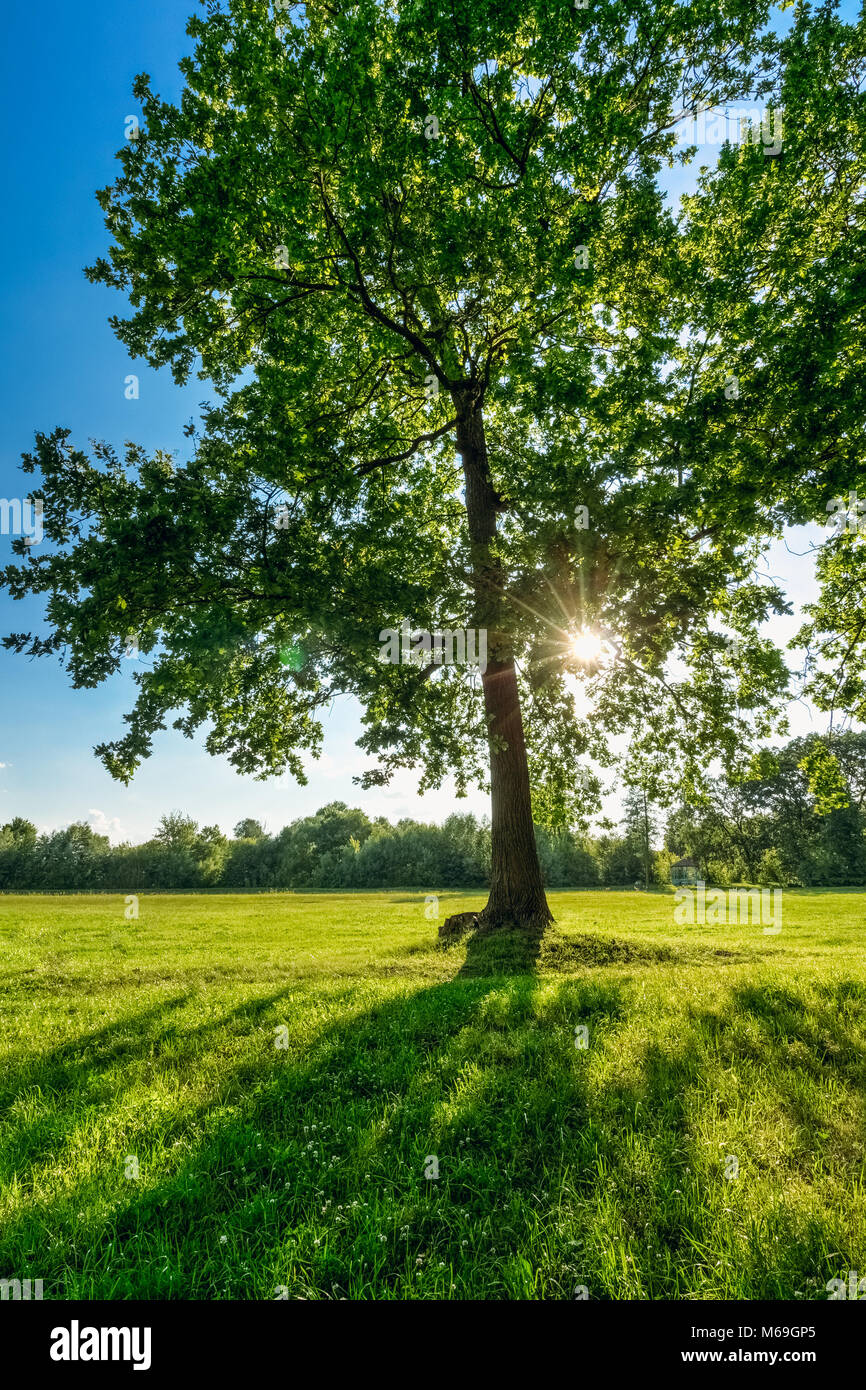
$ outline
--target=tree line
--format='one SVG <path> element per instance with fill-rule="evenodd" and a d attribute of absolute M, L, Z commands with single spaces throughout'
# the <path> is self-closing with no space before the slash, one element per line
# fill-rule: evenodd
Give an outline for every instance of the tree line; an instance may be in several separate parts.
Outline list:
<path fill-rule="evenodd" d="M 216 826 L 202 826 L 178 811 L 163 816 L 154 836 L 146 843 L 113 845 L 84 822 L 40 835 L 31 821 L 17 816 L 0 828 L 0 889 L 86 890 L 291 889 L 484 888 L 489 882 L 491 858 L 490 823 L 471 814 L 451 814 L 440 826 L 403 818 L 395 824 L 336 801 L 270 835 L 257 819 L 241 819 L 229 838 Z M 814 736 L 760 754 L 750 779 L 733 782 L 721 777 L 699 804 L 670 808 L 661 833 L 662 812 L 634 788 L 626 795 L 621 826 L 605 821 L 596 836 L 536 827 L 536 840 L 545 883 L 552 888 L 670 883 L 670 865 L 680 857 L 692 858 L 705 881 L 720 884 L 743 882 L 812 886 L 866 883 L 866 734 L 846 733 L 828 740 Z M 830 757 L 834 779 L 816 792 L 814 770 L 817 756 Z"/>

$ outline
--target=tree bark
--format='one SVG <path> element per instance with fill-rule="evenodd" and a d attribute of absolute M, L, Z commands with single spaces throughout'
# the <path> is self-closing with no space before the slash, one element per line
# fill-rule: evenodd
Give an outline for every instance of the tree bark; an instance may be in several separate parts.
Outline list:
<path fill-rule="evenodd" d="M 488 666 L 482 677 L 490 754 L 491 794 L 491 844 L 492 856 L 490 896 L 478 922 L 482 930 L 512 926 L 540 933 L 553 919 L 545 895 L 533 826 L 529 770 L 515 666 L 503 625 L 504 572 L 491 548 L 497 532 L 497 510 L 500 500 L 491 483 L 481 407 L 466 402 L 458 404 L 457 447 L 463 462 L 465 498 L 472 556 L 476 627 L 487 630 Z"/>

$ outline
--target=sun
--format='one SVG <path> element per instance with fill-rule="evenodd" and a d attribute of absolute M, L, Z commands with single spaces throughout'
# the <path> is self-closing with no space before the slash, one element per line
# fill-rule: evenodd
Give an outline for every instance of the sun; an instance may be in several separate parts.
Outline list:
<path fill-rule="evenodd" d="M 571 638 L 570 647 L 572 655 L 582 664 L 587 666 L 597 664 L 604 653 L 604 643 L 599 635 L 591 630 L 583 628 Z"/>

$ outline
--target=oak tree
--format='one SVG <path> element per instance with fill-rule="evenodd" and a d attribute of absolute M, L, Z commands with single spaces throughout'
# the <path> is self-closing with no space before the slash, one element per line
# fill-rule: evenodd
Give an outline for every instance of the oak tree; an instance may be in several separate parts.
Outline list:
<path fill-rule="evenodd" d="M 294 773 L 321 745 L 320 712 L 341 692 L 361 700 L 370 787 L 406 766 L 421 766 L 421 790 L 453 777 L 458 794 L 486 778 L 491 791 L 492 879 L 482 925 L 540 929 L 550 920 L 532 826 L 585 818 L 619 734 L 642 767 L 662 762 L 683 789 L 696 786 L 715 757 L 734 769 L 784 706 L 789 671 L 760 625 L 787 606 L 778 585 L 756 568 L 767 538 L 817 504 L 807 480 L 831 453 L 847 469 L 849 420 L 822 414 L 836 358 L 809 338 L 815 316 L 842 325 L 851 280 L 823 263 L 810 275 L 796 268 L 841 218 L 850 169 L 822 168 L 820 128 L 810 146 L 785 102 L 821 98 L 821 62 L 843 50 L 855 66 L 853 29 L 803 5 L 787 39 L 772 32 L 764 0 L 594 0 L 584 9 L 566 0 L 319 0 L 271 9 L 260 0 L 212 1 L 188 27 L 194 45 L 177 105 L 137 79 L 143 129 L 121 152 L 119 179 L 100 195 L 113 245 L 88 274 L 127 293 L 133 312 L 113 325 L 130 352 L 184 380 L 199 372 L 215 394 L 191 429 L 186 461 L 98 444 L 89 457 L 62 430 L 40 436 L 24 467 L 40 470 L 48 551 L 32 547 L 4 575 L 12 594 L 45 593 L 49 635 L 13 634 L 6 644 L 35 654 L 62 653 L 75 685 L 94 685 L 119 669 L 130 632 L 141 655 L 127 733 L 97 749 L 112 774 L 128 780 L 168 718 L 247 774 Z M 728 147 L 682 211 L 665 194 L 665 176 L 684 157 L 677 126 L 704 111 L 760 97 L 785 114 L 785 151 L 769 158 L 757 137 Z M 474 628 L 487 634 L 486 670 L 441 664 L 416 640 L 417 661 L 382 664 L 379 633 L 407 621 L 413 633 Z M 838 138 L 850 153 L 853 119 Z M 806 383 L 796 400 L 790 372 Z"/>

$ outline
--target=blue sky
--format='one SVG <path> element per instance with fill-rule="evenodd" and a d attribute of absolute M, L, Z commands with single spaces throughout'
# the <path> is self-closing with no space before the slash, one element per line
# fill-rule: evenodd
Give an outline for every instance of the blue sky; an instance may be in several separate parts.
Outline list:
<path fill-rule="evenodd" d="M 0 62 L 6 214 L 0 223 L 0 282 L 5 326 L 0 384 L 0 497 L 25 495 L 28 479 L 17 470 L 21 453 L 32 446 L 34 431 L 68 426 L 77 445 L 98 437 L 121 447 L 126 439 L 171 450 L 183 447 L 182 428 L 208 393 L 205 382 L 176 387 L 169 374 L 132 362 L 108 326 L 108 317 L 126 312 L 122 295 L 86 281 L 82 269 L 106 249 L 107 237 L 94 192 L 113 181 L 127 115 L 141 115 L 130 94 L 134 74 L 146 70 L 166 99 L 180 95 L 177 61 L 189 48 L 184 25 L 193 0 L 150 0 L 144 5 L 119 6 L 115 0 L 88 0 L 87 7 L 48 2 L 9 7 L 4 18 L 4 41 Z M 325 758 L 313 767 L 307 788 L 285 779 L 262 783 L 236 774 L 226 760 L 210 758 L 200 744 L 171 731 L 159 736 L 154 755 L 127 789 L 113 782 L 92 753 L 93 745 L 120 732 L 133 687 L 126 672 L 96 690 L 74 691 L 58 662 L 31 661 L 0 650 L 0 822 L 20 813 L 47 829 L 84 819 L 117 838 L 145 839 L 163 812 L 177 807 L 228 831 L 243 815 L 255 815 L 274 829 L 334 798 L 363 805 L 369 813 L 439 820 L 456 808 L 450 787 L 418 799 L 415 774 L 405 774 L 389 789 L 361 794 L 350 780 L 367 762 L 353 745 L 359 731 L 358 708 L 348 698 L 337 702 L 326 721 Z M 770 569 L 787 583 L 792 599 L 799 604 L 811 592 L 811 566 L 778 546 L 770 557 Z M 0 599 L 0 632 L 32 630 L 41 624 L 40 604 Z M 139 400 L 126 400 L 123 381 L 133 370 L 140 379 Z M 480 793 L 457 805 L 483 814 L 488 802 Z M 816 726 L 800 706 L 793 717 L 797 732 Z M 10 539 L 0 535 L 0 556 L 11 558 Z M 807 549 L 802 533 L 789 542 L 798 551 Z M 777 634 L 783 638 L 797 625 L 787 620 Z"/>

